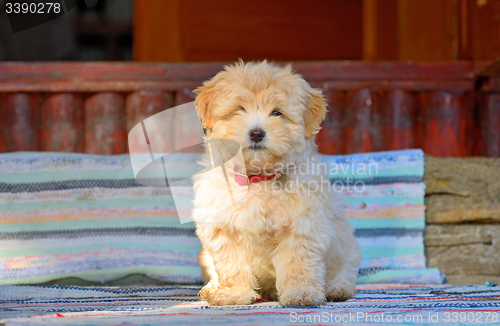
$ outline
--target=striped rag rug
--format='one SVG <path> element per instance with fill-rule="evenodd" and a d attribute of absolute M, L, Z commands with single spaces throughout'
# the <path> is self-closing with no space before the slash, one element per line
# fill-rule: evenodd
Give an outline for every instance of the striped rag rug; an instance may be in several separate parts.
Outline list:
<path fill-rule="evenodd" d="M 350 223 L 355 228 L 355 235 L 363 255 L 357 282 L 358 284 L 371 283 L 442 283 L 444 276 L 437 268 L 426 268 L 423 233 L 425 225 L 425 185 L 422 181 L 424 170 L 424 153 L 420 150 L 396 151 L 333 156 L 322 156 L 322 162 L 327 164 L 327 170 L 333 190 L 339 192 L 343 195 L 344 208 Z"/>
<path fill-rule="evenodd" d="M 4 286 L 0 286 L 0 324 L 8 326 L 49 325 L 77 325 L 81 326 L 100 325 L 130 326 L 181 325 L 290 325 L 303 324 L 326 325 L 442 325 L 446 324 L 475 325 L 498 325 L 500 321 L 500 288 L 493 284 L 489 283 L 483 286 L 419 285 L 369 285 L 357 287 L 358 293 L 354 298 L 344 302 L 330 303 L 314 307 L 283 307 L 275 302 L 262 302 L 244 306 L 210 307 L 195 296 L 200 287 L 151 287 L 137 288 Z"/>
<path fill-rule="evenodd" d="M 189 199 L 174 202 L 169 188 L 142 186 L 135 181 L 128 155 L 109 156 L 84 154 L 27 152 L 0 154 L 0 285 L 34 284 L 70 278 L 77 278 L 93 282 L 113 281 L 134 274 L 142 274 L 163 282 L 179 284 L 201 284 L 202 278 L 196 258 L 201 246 L 195 234 L 193 223 L 181 224 L 175 210 L 187 210 L 191 204 Z M 321 161 L 327 168 L 331 188 L 343 194 L 345 208 L 363 254 L 358 283 L 442 283 L 443 277 L 439 270 L 426 268 L 423 239 L 423 231 L 425 224 L 424 185 L 422 181 L 424 170 L 424 155 L 420 149 L 339 156 L 322 156 Z M 168 154 L 166 162 L 174 178 L 186 178 L 198 169 L 197 164 L 200 154 Z M 192 192 L 192 187 L 186 185 L 185 194 Z"/>

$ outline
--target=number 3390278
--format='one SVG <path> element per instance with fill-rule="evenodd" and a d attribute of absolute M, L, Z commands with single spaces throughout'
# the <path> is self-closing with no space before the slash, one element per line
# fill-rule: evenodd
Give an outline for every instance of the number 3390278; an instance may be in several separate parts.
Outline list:
<path fill-rule="evenodd" d="M 61 13 L 61 4 L 56 2 L 57 3 L 52 3 L 48 2 L 44 3 L 36 3 L 32 2 L 32 3 L 7 2 L 5 5 L 7 14 L 12 14 L 10 13 L 18 14 L 22 13 L 41 14 Z"/>

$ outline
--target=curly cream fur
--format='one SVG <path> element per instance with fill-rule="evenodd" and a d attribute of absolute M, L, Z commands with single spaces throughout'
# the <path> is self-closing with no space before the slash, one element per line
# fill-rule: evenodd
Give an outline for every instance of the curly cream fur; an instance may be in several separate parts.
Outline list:
<path fill-rule="evenodd" d="M 312 88 L 301 76 L 293 72 L 290 66 L 282 67 L 267 62 L 247 63 L 239 62 L 227 67 L 197 90 L 196 102 L 203 124 L 213 139 L 230 139 L 238 142 L 242 148 L 247 174 L 275 173 L 279 166 L 291 167 L 279 179 L 250 184 L 247 194 L 235 207 L 228 196 L 227 185 L 223 180 L 217 181 L 211 174 L 201 174 L 195 182 L 195 196 L 193 216 L 203 248 L 198 258 L 207 284 L 200 292 L 201 298 L 213 305 L 250 304 L 262 296 L 289 306 L 303 306 L 320 305 L 327 300 L 334 301 L 347 300 L 353 296 L 361 255 L 352 230 L 344 215 L 338 194 L 316 188 L 310 185 L 328 183 L 328 179 L 320 172 L 305 173 L 294 167 L 309 163 L 318 155 L 314 137 L 325 115 L 326 103 L 320 91 Z M 253 150 L 247 133 L 256 126 L 267 132 L 263 143 L 265 149 Z M 284 184 L 303 186 L 290 189 L 275 187 Z M 269 115 L 275 108 L 282 112 L 282 116 Z"/>

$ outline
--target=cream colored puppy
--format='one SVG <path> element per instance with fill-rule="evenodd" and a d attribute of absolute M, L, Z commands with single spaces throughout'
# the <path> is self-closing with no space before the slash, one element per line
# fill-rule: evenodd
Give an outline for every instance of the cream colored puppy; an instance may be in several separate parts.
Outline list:
<path fill-rule="evenodd" d="M 248 182 L 248 193 L 235 206 L 228 195 L 227 185 L 213 180 L 212 176 L 201 174 L 195 182 L 195 196 L 193 216 L 203 248 L 199 258 L 206 284 L 200 292 L 201 298 L 212 305 L 249 304 L 262 297 L 278 301 L 285 306 L 307 306 L 324 304 L 325 300 L 334 301 L 347 300 L 355 294 L 355 286 L 361 255 L 352 230 L 345 217 L 338 197 L 329 186 L 328 179 L 313 167 L 317 151 L 314 139 L 326 114 L 326 103 L 320 90 L 314 89 L 299 75 L 293 72 L 291 66 L 282 67 L 267 62 L 245 63 L 241 61 L 228 67 L 195 91 L 197 108 L 203 125 L 211 139 L 229 139 L 240 143 L 248 177 L 243 177 L 243 183 Z"/>

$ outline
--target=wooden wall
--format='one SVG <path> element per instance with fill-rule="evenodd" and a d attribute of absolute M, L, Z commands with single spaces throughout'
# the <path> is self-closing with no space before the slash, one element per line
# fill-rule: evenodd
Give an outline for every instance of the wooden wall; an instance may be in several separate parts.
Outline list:
<path fill-rule="evenodd" d="M 495 0 L 363 0 L 363 60 L 402 60 L 435 61 L 461 60 L 482 61 L 490 61 L 500 57 L 500 1 Z"/>
<path fill-rule="evenodd" d="M 362 0 L 312 0 L 305 2 L 301 0 L 264 0 L 244 1 L 222 0 L 207 1 L 203 0 L 136 0 L 134 10 L 134 59 L 138 61 L 165 61 L 170 62 L 191 61 L 234 61 L 240 58 L 247 60 L 269 59 L 274 60 L 341 60 L 362 58 Z"/>
<path fill-rule="evenodd" d="M 454 52 L 456 38 L 455 31 L 456 27 L 455 22 L 457 16 L 456 7 L 456 0 L 364 0 L 363 4 L 364 48 L 364 60 L 412 60 L 441 61 L 458 59 Z"/>
<path fill-rule="evenodd" d="M 232 61 L 242 58 L 246 60 L 268 59 L 289 61 L 312 60 L 396 60 L 405 61 L 492 60 L 500 56 L 500 1 L 496 0 L 313 0 L 305 2 L 301 0 L 248 1 L 216 0 L 211 1 L 195 0 L 135 0 L 134 25 L 134 60 L 141 61 L 188 62 L 199 61 Z"/>

